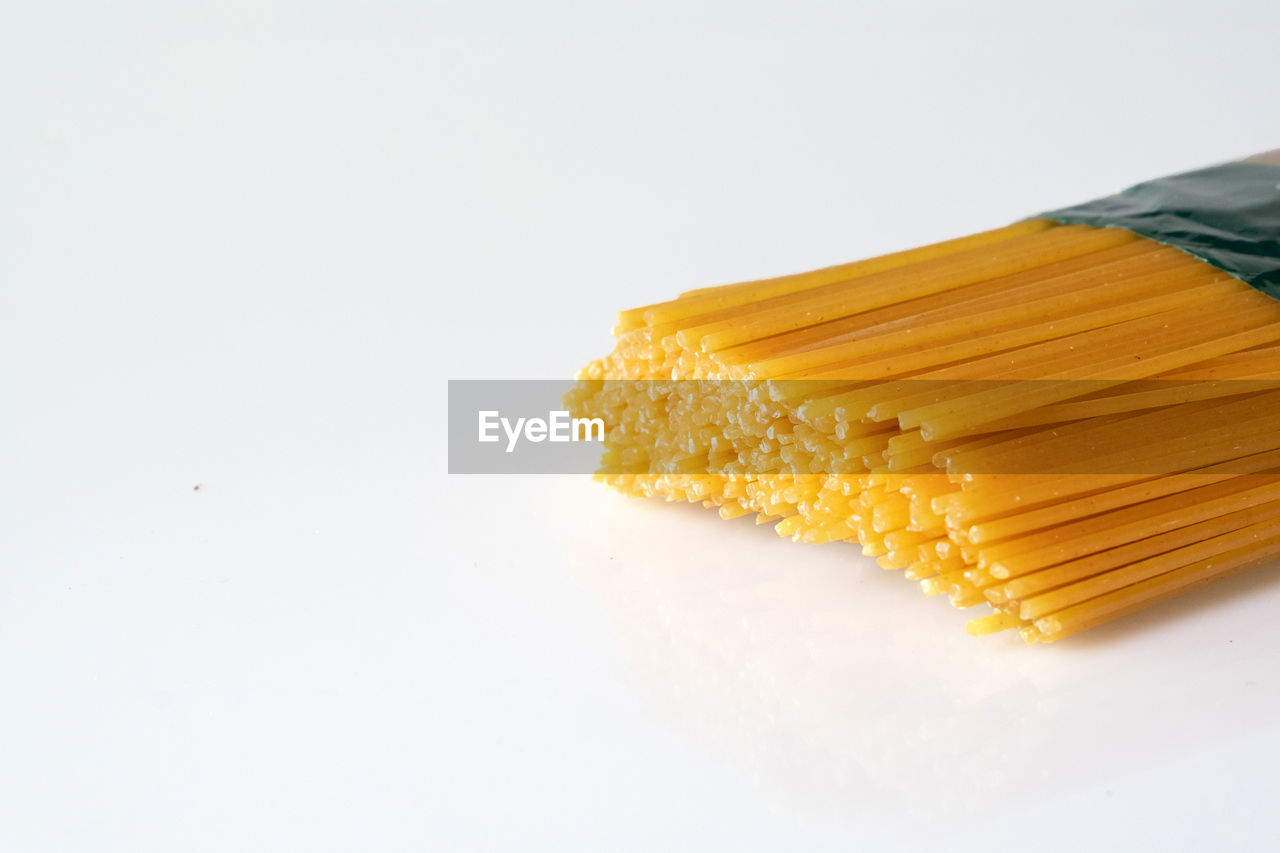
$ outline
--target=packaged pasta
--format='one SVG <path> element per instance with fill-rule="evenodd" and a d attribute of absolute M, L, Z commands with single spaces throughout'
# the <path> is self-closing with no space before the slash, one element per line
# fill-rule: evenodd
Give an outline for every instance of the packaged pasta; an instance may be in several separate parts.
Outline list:
<path fill-rule="evenodd" d="M 801 543 L 846 542 L 958 606 L 982 608 L 970 633 L 1017 629 L 1027 641 L 1055 641 L 1280 555 L 1280 356 L 1280 157 L 1273 154 L 1141 184 L 1108 198 L 950 241 L 808 273 L 699 290 L 619 313 L 614 351 L 584 368 L 566 403 L 576 416 L 598 418 L 608 425 L 600 479 L 624 494 L 701 502 L 727 519 L 751 514 Z"/>

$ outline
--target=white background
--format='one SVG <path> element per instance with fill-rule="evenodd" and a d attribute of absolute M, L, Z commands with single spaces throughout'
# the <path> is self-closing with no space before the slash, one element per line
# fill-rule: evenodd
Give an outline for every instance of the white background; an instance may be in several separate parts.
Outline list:
<path fill-rule="evenodd" d="M 696 508 L 625 500 L 582 478 L 465 478 L 446 475 L 444 420 L 447 378 L 563 378 L 609 348 L 613 311 L 695 287 L 827 265 L 987 228 L 1157 176 L 1280 146 L 1280 17 L 1271 3 L 458 3 L 3 3 L 0 22 L 0 851 L 845 850 L 893 846 L 1187 849 L 1275 841 L 1280 705 L 1277 571 L 1265 568 L 1054 648 L 1024 648 L 1014 636 L 969 639 L 959 613 L 844 546 L 804 547 Z"/>

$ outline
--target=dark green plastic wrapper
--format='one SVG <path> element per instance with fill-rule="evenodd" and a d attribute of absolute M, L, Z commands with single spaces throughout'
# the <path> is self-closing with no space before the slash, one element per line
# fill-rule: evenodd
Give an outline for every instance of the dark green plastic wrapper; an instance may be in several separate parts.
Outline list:
<path fill-rule="evenodd" d="M 1275 152 L 1245 161 L 1234 162 L 1141 183 L 1112 196 L 1041 215 L 1059 222 L 1122 228 L 1186 252 L 1225 271 L 1274 298 L 1280 299 L 1280 159 Z"/>

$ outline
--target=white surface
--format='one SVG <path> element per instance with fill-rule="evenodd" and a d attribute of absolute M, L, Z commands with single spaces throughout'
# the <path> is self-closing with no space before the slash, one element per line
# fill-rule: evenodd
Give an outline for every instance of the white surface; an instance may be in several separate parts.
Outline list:
<path fill-rule="evenodd" d="M 965 617 L 840 545 L 809 549 L 693 508 L 625 501 L 580 478 L 447 478 L 443 429 L 446 378 L 563 377 L 608 347 L 613 311 L 692 287 L 825 265 L 989 227 L 1151 177 L 1280 145 L 1277 15 L 1270 4 L 955 4 L 644 4 L 240 4 L 6 4 L 0 15 L 0 337 L 4 410 L 0 456 L 0 850 L 845 850 L 876 846 L 1205 848 L 1226 841 L 1258 847 L 1275 838 L 1280 583 L 1263 569 L 1057 648 L 965 636 Z"/>

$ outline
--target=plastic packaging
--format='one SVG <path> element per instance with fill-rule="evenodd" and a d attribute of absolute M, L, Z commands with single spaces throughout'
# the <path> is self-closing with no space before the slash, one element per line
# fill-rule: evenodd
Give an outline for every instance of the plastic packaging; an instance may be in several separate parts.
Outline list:
<path fill-rule="evenodd" d="M 1109 197 L 1042 214 L 1046 218 L 1060 222 L 1122 228 L 1186 252 L 1221 269 L 1274 298 L 1280 299 L 1280 151 L 1257 157 L 1144 182 Z"/>

